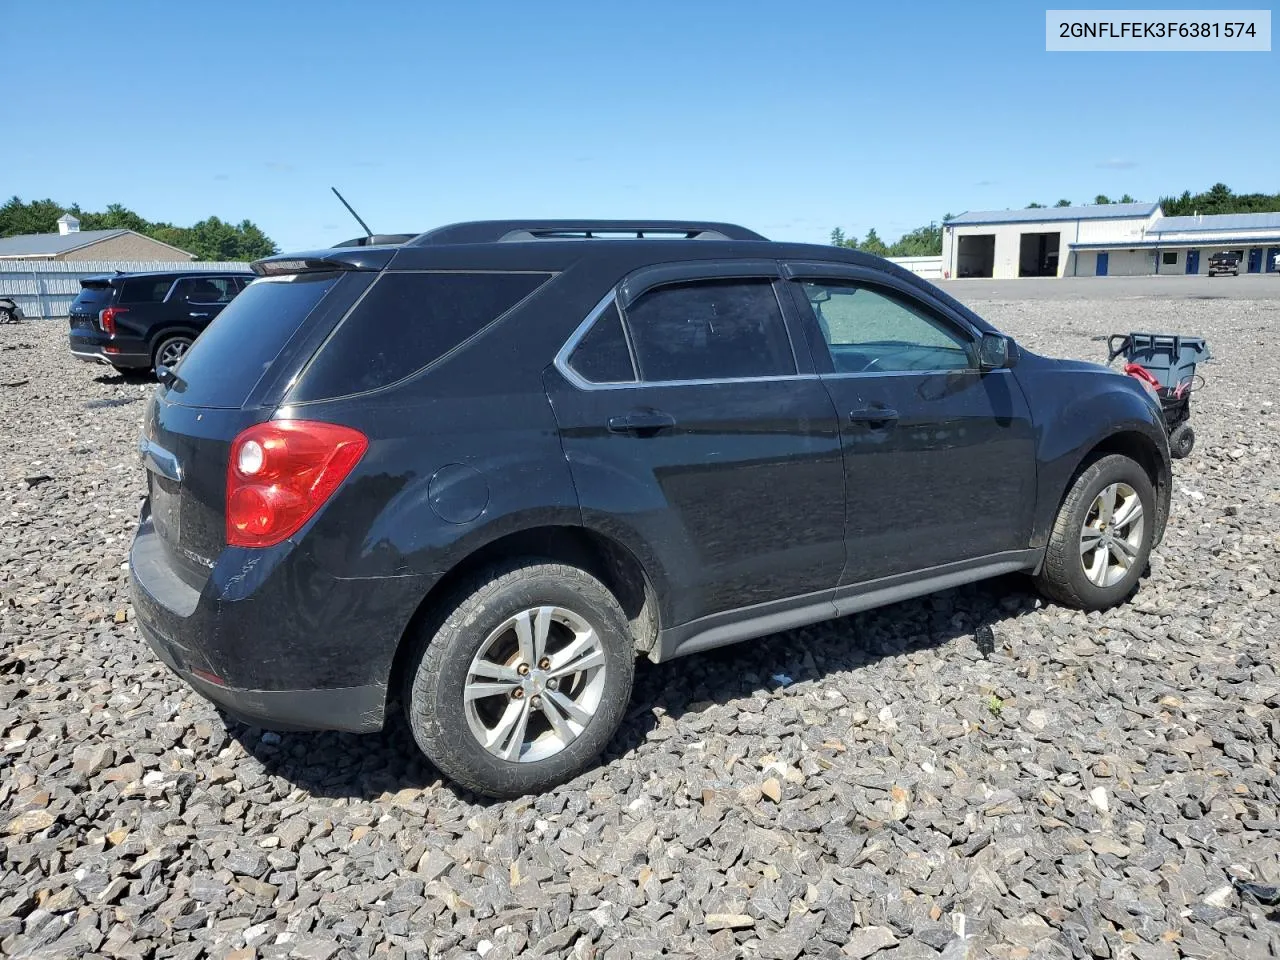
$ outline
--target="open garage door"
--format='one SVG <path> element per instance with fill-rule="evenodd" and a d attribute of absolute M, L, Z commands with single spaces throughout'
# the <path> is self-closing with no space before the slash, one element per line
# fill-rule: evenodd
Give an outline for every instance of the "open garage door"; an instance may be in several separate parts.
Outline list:
<path fill-rule="evenodd" d="M 957 251 L 956 274 L 957 278 L 976 277 L 992 278 L 994 268 L 995 234 L 984 235 L 962 235 L 957 238 Z"/>
<path fill-rule="evenodd" d="M 1020 238 L 1019 277 L 1050 277 L 1057 276 L 1058 272 L 1061 233 L 1057 232 L 1050 233 L 1023 233 Z"/>

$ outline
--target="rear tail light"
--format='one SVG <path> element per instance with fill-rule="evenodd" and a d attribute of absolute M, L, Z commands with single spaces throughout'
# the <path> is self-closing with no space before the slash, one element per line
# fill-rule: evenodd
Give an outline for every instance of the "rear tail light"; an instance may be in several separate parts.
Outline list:
<path fill-rule="evenodd" d="M 284 420 L 257 424 L 240 433 L 231 446 L 227 472 L 226 537 L 228 546 L 267 547 L 285 540 L 310 520 L 357 464 L 368 447 L 367 437 L 357 429 L 318 421 Z"/>
<path fill-rule="evenodd" d="M 100 325 L 103 331 L 110 335 L 114 336 L 116 332 L 116 317 L 120 315 L 128 312 L 128 308 L 116 306 L 112 306 L 102 310 L 99 315 Z"/>

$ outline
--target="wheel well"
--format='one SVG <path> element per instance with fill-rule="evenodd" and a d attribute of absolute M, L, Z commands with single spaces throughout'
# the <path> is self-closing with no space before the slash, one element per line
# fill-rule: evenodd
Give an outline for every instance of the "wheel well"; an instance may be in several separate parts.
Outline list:
<path fill-rule="evenodd" d="M 607 537 L 584 528 L 567 526 L 552 526 L 527 529 L 504 536 L 481 547 L 457 564 L 433 586 L 417 607 L 399 641 L 389 680 L 390 697 L 398 697 L 414 651 L 414 641 L 458 589 L 479 570 L 503 559 L 525 556 L 578 566 L 599 579 L 617 599 L 630 624 L 637 654 L 648 652 L 656 643 L 659 625 L 656 593 L 642 566 L 631 551 Z"/>
<path fill-rule="evenodd" d="M 1158 448 L 1150 438 L 1141 433 L 1130 431 L 1111 435 L 1096 445 L 1084 459 L 1075 473 L 1076 477 L 1093 463 L 1107 455 L 1117 454 L 1125 456 L 1140 464 L 1157 489 L 1165 482 L 1162 472 L 1159 468 L 1160 461 Z"/>

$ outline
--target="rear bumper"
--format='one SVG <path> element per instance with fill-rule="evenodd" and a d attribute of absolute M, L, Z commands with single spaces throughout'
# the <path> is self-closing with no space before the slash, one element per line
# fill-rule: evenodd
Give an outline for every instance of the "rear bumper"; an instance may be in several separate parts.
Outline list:
<path fill-rule="evenodd" d="M 159 658 L 201 695 L 236 716 L 268 729 L 370 732 L 382 729 L 393 658 L 408 621 L 425 589 L 416 577 L 342 579 L 325 572 L 307 550 L 289 541 L 268 549 L 226 548 L 201 583 L 186 569 L 179 569 L 155 527 L 146 500 L 129 557 L 129 574 L 136 625 Z"/>
<path fill-rule="evenodd" d="M 72 355 L 85 362 L 105 364 L 120 368 L 146 368 L 151 366 L 151 359 L 145 343 L 128 339 L 114 338 L 93 329 L 72 328 L 69 333 L 69 348 Z"/>
<path fill-rule="evenodd" d="M 274 690 L 243 689 L 218 684 L 195 674 L 186 666 L 185 651 L 175 643 L 162 637 L 140 619 L 137 624 L 143 636 L 161 661 L 198 693 L 234 717 L 252 725 L 277 730 L 335 730 L 360 733 L 382 730 L 386 695 L 386 685 L 370 685 L 332 689 Z"/>

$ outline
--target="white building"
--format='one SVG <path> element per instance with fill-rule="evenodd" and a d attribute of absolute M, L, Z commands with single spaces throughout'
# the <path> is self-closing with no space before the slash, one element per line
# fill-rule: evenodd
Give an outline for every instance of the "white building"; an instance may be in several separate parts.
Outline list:
<path fill-rule="evenodd" d="M 1239 254 L 1241 272 L 1274 272 L 1280 249 L 1280 213 L 1238 214 L 1166 218 L 1157 203 L 1131 203 L 964 213 L 943 225 L 943 277 L 1093 276 L 1207 273 L 1209 256 L 1225 249 Z"/>

